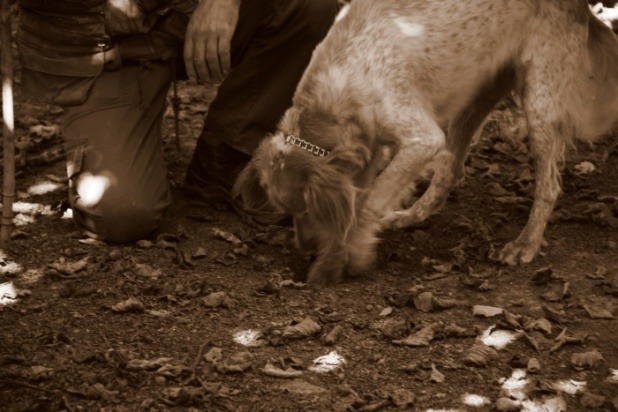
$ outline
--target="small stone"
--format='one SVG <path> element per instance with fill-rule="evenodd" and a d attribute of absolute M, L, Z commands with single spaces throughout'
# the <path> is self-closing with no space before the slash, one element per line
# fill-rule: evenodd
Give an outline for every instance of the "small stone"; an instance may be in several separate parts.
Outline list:
<path fill-rule="evenodd" d="M 540 372 L 541 368 L 540 362 L 535 358 L 530 358 L 527 364 L 527 371 L 531 374 L 537 374 Z"/>

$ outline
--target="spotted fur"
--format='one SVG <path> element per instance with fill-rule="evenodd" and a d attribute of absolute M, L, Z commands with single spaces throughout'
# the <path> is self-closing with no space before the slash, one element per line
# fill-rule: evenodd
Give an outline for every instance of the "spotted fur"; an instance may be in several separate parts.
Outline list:
<path fill-rule="evenodd" d="M 499 258 L 507 264 L 528 263 L 540 249 L 545 227 L 560 190 L 559 167 L 566 147 L 576 138 L 591 142 L 618 125 L 618 43 L 615 35 L 592 15 L 585 0 L 464 0 L 447 2 L 436 0 L 354 0 L 341 14 L 323 42 L 318 46 L 294 96 L 293 106 L 284 114 L 276 134 L 262 142 L 253 160 L 236 184 L 237 191 L 258 180 L 273 204 L 295 216 L 298 247 L 318 255 L 308 275 L 309 283 L 319 286 L 340 281 L 346 271 L 356 274 L 370 270 L 375 255 L 376 235 L 381 229 L 407 226 L 423 220 L 439 208 L 452 186 L 463 177 L 463 167 L 470 141 L 496 102 L 512 90 L 520 93 L 527 121 L 536 174 L 535 197 L 528 223 L 517 239 L 505 246 Z M 439 159 L 432 183 L 422 198 L 408 209 L 401 209 L 413 187 L 413 183 L 427 165 Z M 289 133 L 298 136 L 332 152 L 320 159 L 299 148 L 281 146 L 281 139 Z M 386 147 L 393 153 L 388 162 L 383 154 Z"/>

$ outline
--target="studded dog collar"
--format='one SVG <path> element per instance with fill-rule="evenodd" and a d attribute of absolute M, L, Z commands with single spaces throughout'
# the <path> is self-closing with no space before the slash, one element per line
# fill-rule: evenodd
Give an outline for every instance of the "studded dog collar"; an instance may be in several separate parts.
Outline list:
<path fill-rule="evenodd" d="M 305 140 L 290 134 L 285 136 L 285 144 L 289 145 L 296 146 L 303 149 L 308 151 L 313 154 L 320 157 L 324 157 L 330 153 L 329 151 Z"/>

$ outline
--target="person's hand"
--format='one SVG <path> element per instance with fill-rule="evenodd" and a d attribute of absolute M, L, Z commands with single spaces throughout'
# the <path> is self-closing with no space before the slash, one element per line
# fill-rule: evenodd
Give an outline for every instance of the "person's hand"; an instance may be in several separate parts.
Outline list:
<path fill-rule="evenodd" d="M 199 80 L 203 83 L 220 83 L 229 71 L 231 64 L 231 42 L 238 20 L 240 0 L 201 0 L 194 12 L 190 20 L 187 28 L 184 49 L 184 59 L 189 80 L 194 81 Z"/>

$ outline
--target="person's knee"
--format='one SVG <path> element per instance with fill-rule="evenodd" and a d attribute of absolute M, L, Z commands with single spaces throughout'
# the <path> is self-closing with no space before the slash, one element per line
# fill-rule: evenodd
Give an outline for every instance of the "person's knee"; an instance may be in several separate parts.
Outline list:
<path fill-rule="evenodd" d="M 96 203 L 89 202 L 88 198 L 78 194 L 73 201 L 73 213 L 75 222 L 83 229 L 101 240 L 112 243 L 131 243 L 149 236 L 160 227 L 164 220 L 168 208 L 171 202 L 169 191 L 165 185 L 161 190 L 150 192 L 144 190 L 120 191 L 117 187 L 103 194 Z"/>
<path fill-rule="evenodd" d="M 118 205 L 102 210 L 102 218 L 95 227 L 97 237 L 107 242 L 114 243 L 131 243 L 143 239 L 147 237 L 160 227 L 164 219 L 165 209 L 158 208 L 153 205 L 137 204 Z"/>

